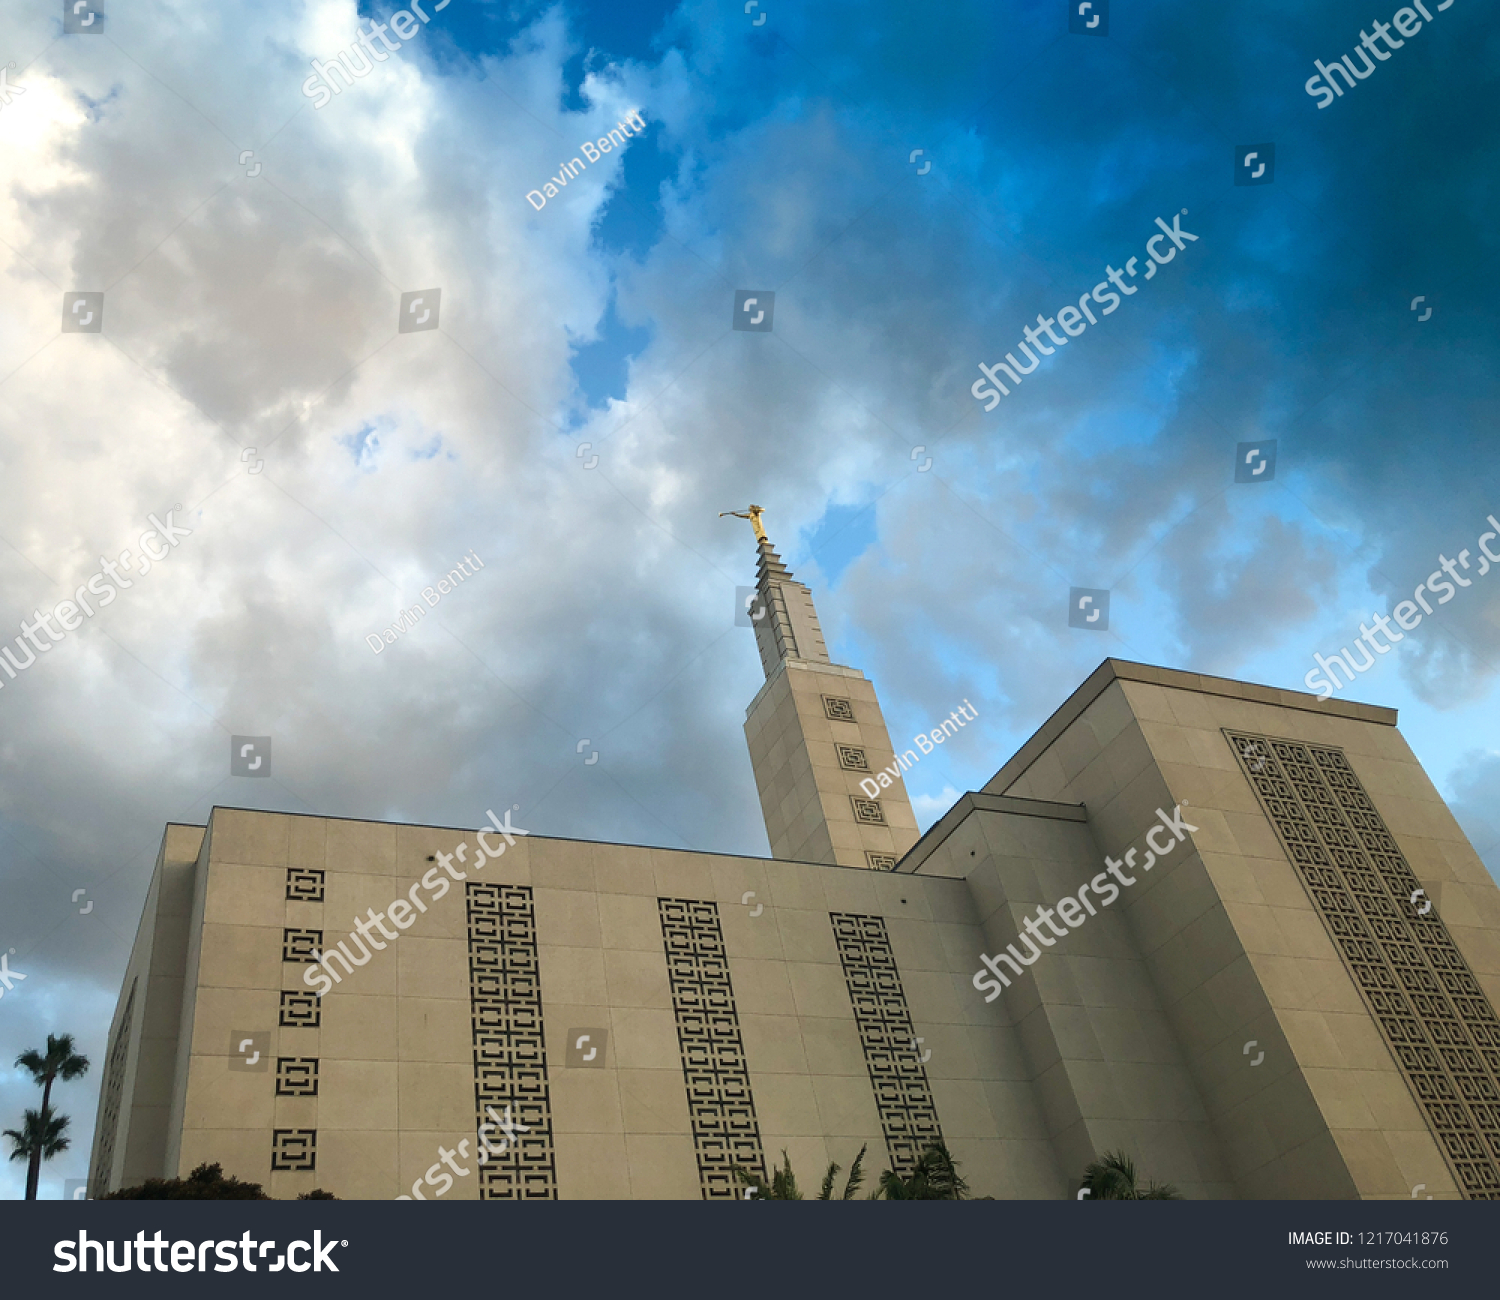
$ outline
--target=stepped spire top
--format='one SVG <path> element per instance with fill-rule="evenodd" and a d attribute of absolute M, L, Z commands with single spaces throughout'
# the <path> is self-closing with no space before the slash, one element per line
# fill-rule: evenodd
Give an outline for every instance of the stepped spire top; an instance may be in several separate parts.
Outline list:
<path fill-rule="evenodd" d="M 720 512 L 720 518 L 730 515 L 750 520 L 758 542 L 757 583 L 758 598 L 751 614 L 763 667 L 768 679 L 775 674 L 782 662 L 788 660 L 826 664 L 830 662 L 809 589 L 792 575 L 770 542 L 761 523 L 762 507 L 753 504 L 745 511 Z"/>

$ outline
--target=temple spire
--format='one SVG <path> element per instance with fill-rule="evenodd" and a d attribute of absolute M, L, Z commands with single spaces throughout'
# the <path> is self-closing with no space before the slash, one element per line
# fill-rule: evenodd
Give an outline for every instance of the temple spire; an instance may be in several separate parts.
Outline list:
<path fill-rule="evenodd" d="M 751 612 L 765 675 L 769 680 L 786 660 L 827 665 L 830 661 L 810 590 L 793 577 L 770 542 L 761 522 L 764 508 L 753 504 L 744 512 L 721 512 L 720 517 L 730 516 L 749 519 L 758 542 L 757 581 L 758 600 Z"/>
<path fill-rule="evenodd" d="M 750 520 L 757 539 L 757 602 L 750 612 L 767 682 L 747 711 L 746 732 L 772 853 L 777 858 L 890 870 L 918 839 L 915 819 L 900 775 L 905 767 L 894 751 L 872 686 L 860 671 L 831 663 L 809 587 L 797 581 L 778 555 L 761 524 L 762 507 L 751 505 L 747 511 L 721 513 Z"/>

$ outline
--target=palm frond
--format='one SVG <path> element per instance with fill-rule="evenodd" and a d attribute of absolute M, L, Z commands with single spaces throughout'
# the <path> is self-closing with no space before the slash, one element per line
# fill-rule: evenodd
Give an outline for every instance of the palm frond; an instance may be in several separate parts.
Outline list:
<path fill-rule="evenodd" d="M 69 1148 L 71 1142 L 64 1134 L 70 1122 L 69 1116 L 49 1113 L 44 1117 L 40 1111 L 28 1109 L 24 1113 L 23 1124 L 21 1130 L 4 1130 L 4 1136 L 12 1142 L 11 1160 L 29 1160 L 36 1154 L 44 1161 Z"/>
<path fill-rule="evenodd" d="M 867 1148 L 867 1143 L 860 1150 L 850 1167 L 842 1198 L 847 1201 L 854 1198 L 864 1178 L 862 1164 Z M 830 1169 L 830 1191 L 831 1189 L 831 1177 L 834 1170 Z"/>
<path fill-rule="evenodd" d="M 835 1176 L 841 1167 L 836 1163 L 830 1162 L 816 1199 L 823 1201 L 831 1200 Z"/>
<path fill-rule="evenodd" d="M 22 1053 L 16 1059 L 16 1067 L 27 1071 L 38 1085 L 44 1085 L 50 1078 L 55 1077 L 68 1081 L 81 1076 L 89 1067 L 89 1059 L 75 1052 L 73 1036 L 68 1034 L 57 1036 L 48 1034 L 45 1054 L 32 1049 Z"/>
<path fill-rule="evenodd" d="M 1086 1167 L 1082 1184 L 1090 1193 L 1089 1199 L 1100 1200 L 1183 1199 L 1173 1185 L 1141 1181 L 1131 1158 L 1122 1150 L 1106 1153 Z"/>
<path fill-rule="evenodd" d="M 787 1152 L 783 1149 L 783 1168 L 773 1172 L 771 1198 L 789 1200 L 804 1199 L 797 1187 L 795 1176 Z"/>

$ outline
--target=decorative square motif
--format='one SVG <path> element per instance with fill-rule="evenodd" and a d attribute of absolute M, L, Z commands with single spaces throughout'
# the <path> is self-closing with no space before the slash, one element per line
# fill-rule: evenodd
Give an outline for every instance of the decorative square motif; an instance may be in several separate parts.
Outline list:
<path fill-rule="evenodd" d="M 316 1170 L 316 1145 L 317 1131 L 313 1129 L 273 1129 L 273 1136 L 271 1166 L 273 1171 L 294 1171 L 307 1172 Z"/>
<path fill-rule="evenodd" d="M 289 990 L 281 990 L 280 995 L 279 1025 L 283 1027 L 318 1028 L 321 1024 L 321 1001 L 314 993 Z"/>
<path fill-rule="evenodd" d="M 286 899 L 290 901 L 323 902 L 325 898 L 325 872 L 319 869 L 299 868 L 287 868 Z"/>
<path fill-rule="evenodd" d="M 872 800 L 851 795 L 851 803 L 856 821 L 863 824 L 884 826 L 888 824 L 881 803 L 877 800 Z"/>
<path fill-rule="evenodd" d="M 855 721 L 854 713 L 851 701 L 846 698 L 826 696 L 821 696 L 824 706 L 826 716 L 831 719 L 846 721 Z"/>
<path fill-rule="evenodd" d="M 321 954 L 323 945 L 323 931 L 319 929 L 283 928 L 283 963 L 316 964 L 319 959 L 315 954 Z"/>
<path fill-rule="evenodd" d="M 866 856 L 869 869 L 884 871 L 895 871 L 898 860 L 894 855 L 867 851 Z"/>
<path fill-rule="evenodd" d="M 866 772 L 870 771 L 868 760 L 864 749 L 858 746 L 842 744 L 835 745 L 840 766 L 847 770 Z"/>
<path fill-rule="evenodd" d="M 275 1096 L 318 1096 L 318 1058 L 277 1058 Z"/>

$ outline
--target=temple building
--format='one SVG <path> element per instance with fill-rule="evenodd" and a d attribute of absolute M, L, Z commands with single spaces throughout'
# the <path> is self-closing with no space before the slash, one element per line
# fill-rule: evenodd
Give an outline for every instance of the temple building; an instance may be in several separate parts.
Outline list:
<path fill-rule="evenodd" d="M 751 507 L 759 547 L 755 635 L 766 679 L 744 724 L 771 851 L 767 859 L 522 834 L 498 816 L 482 831 L 215 807 L 206 826 L 168 824 L 110 1033 L 90 1169 L 91 1195 L 213 1162 L 285 1199 L 319 1186 L 347 1199 L 736 1198 L 735 1165 L 760 1171 L 787 1153 L 805 1185 L 867 1146 L 866 1169 L 908 1171 L 929 1142 L 944 1141 L 976 1197 L 1072 1199 L 1088 1162 L 1115 1149 L 1189 1198 L 1497 1198 L 1500 1187 L 1500 892 L 1384 707 L 1107 659 L 991 778 L 920 835 L 873 684 L 858 670 L 831 662 L 810 594 L 778 558 Z"/>

